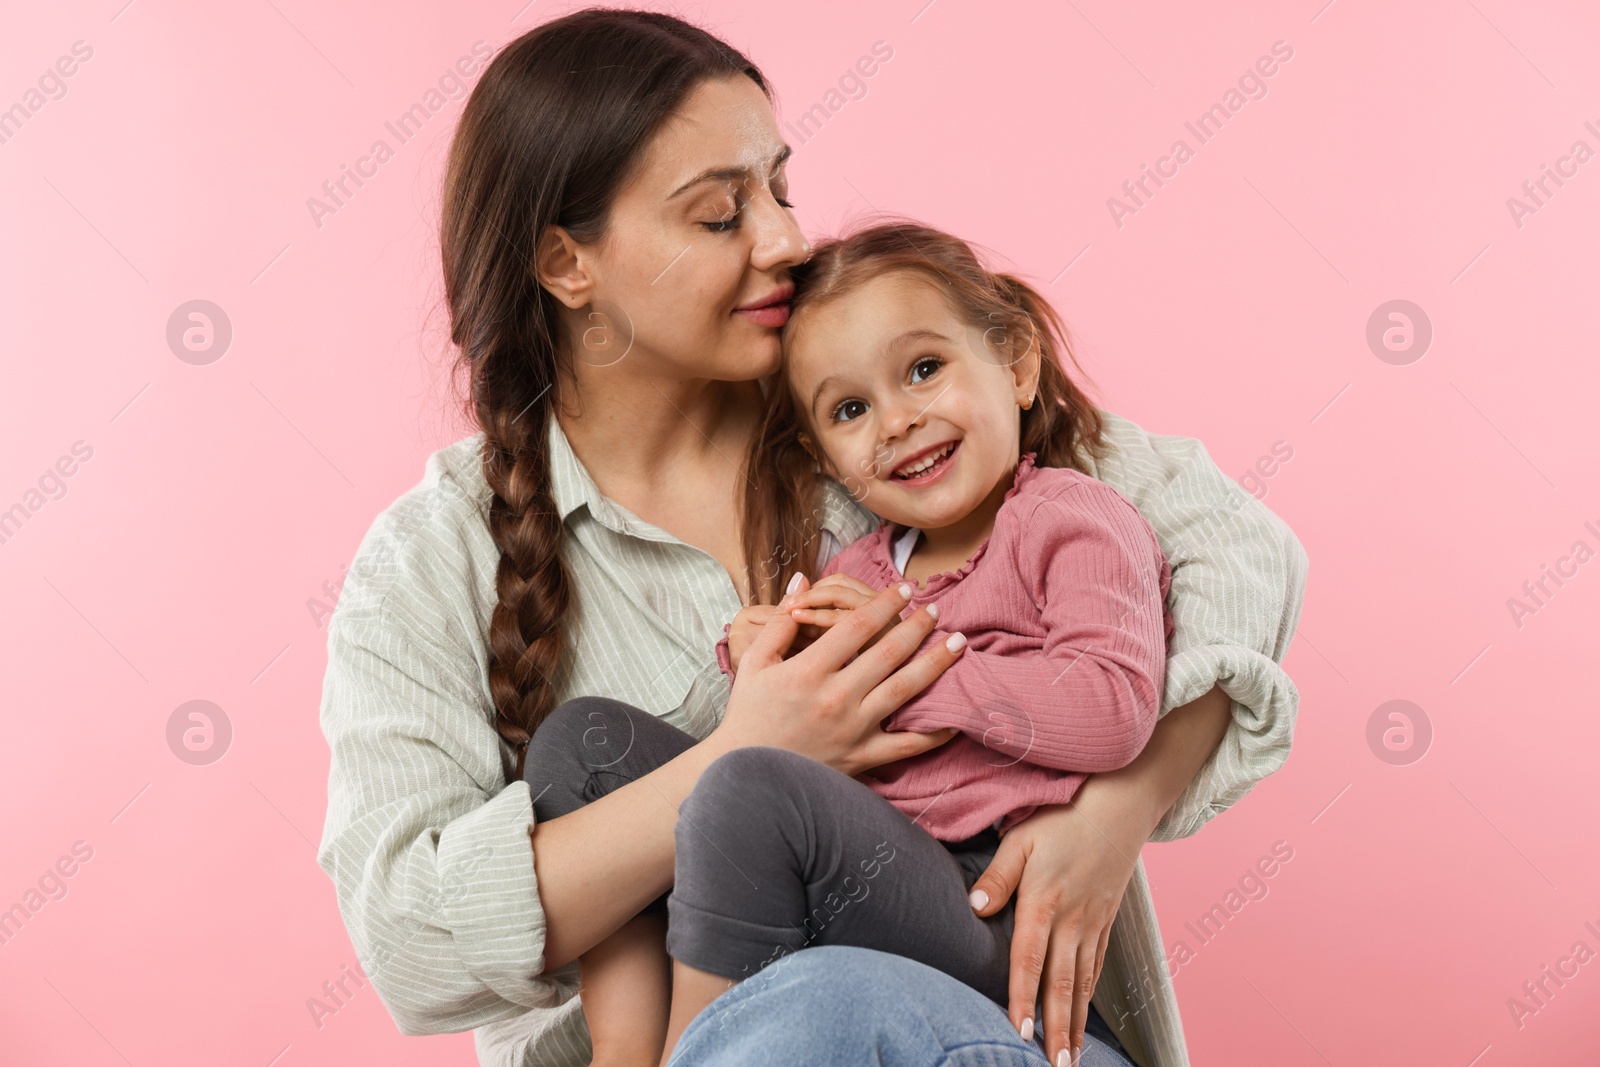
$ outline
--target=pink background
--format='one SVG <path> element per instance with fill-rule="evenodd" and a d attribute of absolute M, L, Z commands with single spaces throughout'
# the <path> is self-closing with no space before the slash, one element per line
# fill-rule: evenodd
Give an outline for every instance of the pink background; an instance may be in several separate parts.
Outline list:
<path fill-rule="evenodd" d="M 1590 160 L 1519 227 L 1505 202 L 1580 139 L 1600 151 L 1600 14 L 1585 2 L 1301 3 L 992 5 L 922 0 L 765 5 L 716 0 L 683 11 L 749 52 L 776 83 L 786 120 L 816 103 L 880 39 L 894 54 L 793 158 L 798 216 L 813 236 L 874 208 L 906 213 L 984 243 L 1043 286 L 1070 322 L 1100 403 L 1156 432 L 1192 435 L 1241 480 L 1280 441 L 1293 455 L 1259 482 L 1312 559 L 1302 626 L 1286 661 L 1303 700 L 1291 762 L 1193 840 L 1145 849 L 1168 946 L 1195 950 L 1175 978 L 1196 1064 L 1594 1063 L 1600 963 L 1592 960 L 1519 1026 L 1506 1002 L 1600 925 L 1594 689 L 1600 562 L 1588 562 L 1519 627 L 1506 602 L 1580 540 L 1600 549 L 1594 398 L 1600 160 Z M 327 635 L 308 610 L 382 508 L 419 479 L 428 452 L 470 431 L 450 418 L 435 231 L 440 168 L 461 103 L 452 100 L 320 229 L 305 202 L 355 160 L 477 40 L 495 47 L 568 7 L 552 3 L 325 5 L 296 0 L 230 5 L 103 1 L 19 8 L 0 37 L 0 108 L 16 103 L 80 39 L 94 53 L 0 150 L 1 286 L 0 509 L 19 502 L 78 440 L 93 454 L 0 550 L 0 636 L 8 713 L 0 760 L 8 837 L 0 856 L 0 909 L 20 902 L 76 843 L 93 854 L 0 950 L 4 1063 L 471 1064 L 470 1036 L 401 1038 L 369 985 L 318 1025 L 306 1003 L 356 959 L 315 856 L 325 805 L 327 752 L 317 721 Z M 194 298 L 220 304 L 233 324 L 232 346 L 209 366 L 179 361 L 164 337 L 173 309 Z M 1393 298 L 1420 304 L 1435 333 L 1425 356 L 1404 366 L 1379 360 L 1365 340 L 1369 315 Z M 165 734 L 175 708 L 197 698 L 220 705 L 234 730 L 224 758 L 200 767 L 176 759 Z M 1395 766 L 1368 747 L 1368 717 L 1397 698 L 1420 705 L 1434 731 L 1425 759 Z M 1280 39 L 1294 53 L 1209 144 L 1184 130 Z M 1207 945 L 1186 931 L 1280 840 L 1294 855 Z M 1196 155 L 1119 229 L 1105 203 L 1182 136 Z"/>

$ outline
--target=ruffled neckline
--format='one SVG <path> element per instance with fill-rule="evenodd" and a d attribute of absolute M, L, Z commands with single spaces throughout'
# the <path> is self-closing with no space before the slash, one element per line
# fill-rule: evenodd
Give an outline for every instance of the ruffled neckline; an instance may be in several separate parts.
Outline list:
<path fill-rule="evenodd" d="M 962 580 L 976 568 L 986 554 L 994 538 L 994 529 L 966 562 L 955 570 L 938 572 L 923 579 L 920 585 L 914 582 L 912 602 L 929 599 L 938 590 Z M 873 535 L 875 539 L 872 554 L 873 561 L 887 573 L 891 581 L 911 581 L 895 568 L 891 552 L 891 543 L 896 531 L 908 528 L 885 520 Z M 1036 452 L 1027 452 L 1020 456 L 1011 484 L 1003 498 L 994 518 L 997 527 L 1006 505 L 1021 489 L 1036 467 Z"/>

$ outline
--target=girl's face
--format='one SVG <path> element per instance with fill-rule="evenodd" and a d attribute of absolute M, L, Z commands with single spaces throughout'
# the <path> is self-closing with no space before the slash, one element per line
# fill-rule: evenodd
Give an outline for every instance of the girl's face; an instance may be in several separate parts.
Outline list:
<path fill-rule="evenodd" d="M 958 317 L 932 282 L 913 271 L 894 271 L 803 311 L 786 334 L 786 377 L 813 451 L 819 454 L 825 471 L 880 517 L 903 525 L 935 530 L 962 521 L 1013 475 L 1019 458 L 1020 404 L 1032 398 L 1038 377 L 1038 346 L 1019 358 L 998 328 L 987 331 Z"/>
<path fill-rule="evenodd" d="M 753 81 L 740 76 L 701 83 L 648 145 L 636 171 L 613 200 L 606 236 L 592 246 L 577 246 L 587 288 L 573 332 L 575 358 L 598 368 L 619 364 L 670 379 L 751 380 L 775 371 L 792 287 L 788 272 L 810 252 L 787 202 L 786 161 L 790 150 L 778 131 L 770 103 Z"/>

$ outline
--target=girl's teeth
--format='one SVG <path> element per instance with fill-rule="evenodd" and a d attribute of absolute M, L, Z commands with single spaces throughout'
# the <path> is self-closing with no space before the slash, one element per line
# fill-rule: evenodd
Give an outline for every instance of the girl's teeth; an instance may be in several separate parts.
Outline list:
<path fill-rule="evenodd" d="M 928 455 L 915 464 L 896 471 L 896 476 L 904 479 L 908 479 L 933 467 L 948 455 L 952 446 L 946 446 L 935 453 Z"/>

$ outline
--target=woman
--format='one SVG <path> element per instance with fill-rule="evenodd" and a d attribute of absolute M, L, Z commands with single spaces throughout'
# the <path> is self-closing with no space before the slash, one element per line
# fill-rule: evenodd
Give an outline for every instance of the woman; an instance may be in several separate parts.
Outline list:
<path fill-rule="evenodd" d="M 577 959 L 670 888 L 677 807 L 717 754 L 753 743 L 791 749 L 851 775 L 936 746 L 950 735 L 883 732 L 880 722 L 951 662 L 945 647 L 910 655 L 934 624 L 923 610 L 898 625 L 899 658 L 832 664 L 814 648 L 742 671 L 730 692 L 714 660 L 713 645 L 746 596 L 736 488 L 758 408 L 759 380 L 775 368 L 792 267 L 809 251 L 788 207 L 783 145 L 760 72 L 720 41 L 667 15 L 592 9 L 552 21 L 509 44 L 484 72 L 466 106 L 448 161 L 441 236 L 447 297 L 481 432 L 433 455 L 423 480 L 381 515 L 366 536 L 331 623 L 322 722 L 332 750 L 329 808 L 320 857 L 367 972 L 403 1033 L 474 1029 L 483 1064 L 584 1064 L 591 1053 L 576 992 Z M 1071 805 L 1043 809 L 1012 831 L 973 894 L 982 915 L 1017 897 L 1011 990 L 1014 1021 L 1044 999 L 1037 1038 L 1053 1063 L 1095 1019 L 1143 1067 L 1188 1062 L 1138 850 L 1144 841 L 1188 835 L 1286 759 L 1297 694 L 1279 667 L 1299 612 L 1306 558 L 1284 524 L 1230 482 L 1192 439 L 1153 436 L 1105 412 L 1109 450 L 1092 474 L 1124 493 L 1151 522 L 1172 565 L 1174 622 L 1161 723 L 1133 765 L 1088 779 Z M 611 697 L 646 709 L 704 740 L 660 768 L 567 815 L 535 826 L 520 763 L 529 735 L 557 703 L 580 694 Z M 768 1001 L 710 1040 L 690 1027 L 685 1054 L 744 1035 L 791 1033 Z M 873 519 L 831 485 L 822 522 L 840 545 L 871 530 Z M 879 596 L 878 611 L 899 611 L 892 588 Z"/>

